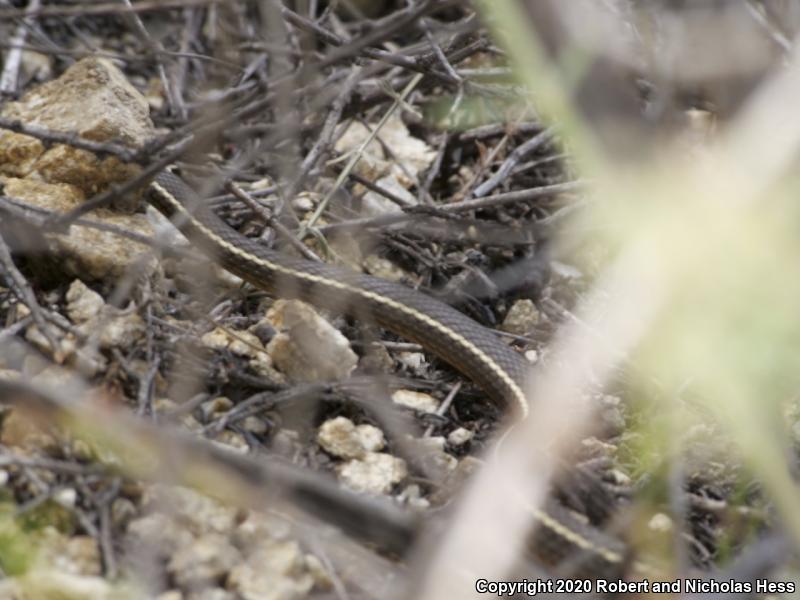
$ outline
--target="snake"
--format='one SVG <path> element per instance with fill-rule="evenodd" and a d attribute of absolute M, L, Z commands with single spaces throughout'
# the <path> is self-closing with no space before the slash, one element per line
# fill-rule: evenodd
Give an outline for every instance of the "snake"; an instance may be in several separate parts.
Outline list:
<path fill-rule="evenodd" d="M 190 241 L 227 270 L 267 293 L 304 300 L 316 306 L 355 316 L 367 316 L 386 329 L 417 343 L 474 382 L 496 403 L 520 420 L 529 417 L 530 410 L 525 390 L 530 364 L 497 334 L 444 302 L 407 286 L 338 266 L 296 257 L 274 250 L 234 229 L 211 210 L 179 175 L 168 169 L 156 175 L 147 189 L 147 199 L 179 229 Z M 542 555 L 556 563 L 571 555 L 580 555 L 593 564 L 591 571 L 599 576 L 621 569 L 625 554 L 621 542 L 571 517 L 566 510 L 551 507 L 545 510 L 531 506 L 530 510 L 540 526 L 536 542 Z"/>

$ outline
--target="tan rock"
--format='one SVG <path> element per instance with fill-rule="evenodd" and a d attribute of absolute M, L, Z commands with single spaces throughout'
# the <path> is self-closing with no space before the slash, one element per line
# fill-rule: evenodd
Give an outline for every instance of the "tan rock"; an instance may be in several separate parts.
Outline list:
<path fill-rule="evenodd" d="M 505 331 L 518 335 L 526 335 L 530 333 L 538 323 L 540 318 L 540 314 L 534 303 L 529 299 L 522 299 L 515 302 L 509 310 L 504 320 L 501 328 Z"/>
<path fill-rule="evenodd" d="M 101 295 L 87 287 L 81 280 L 75 280 L 70 286 L 66 294 L 65 298 L 67 302 L 67 314 L 72 322 L 77 324 L 84 323 L 99 316 L 105 305 L 105 301 Z"/>
<path fill-rule="evenodd" d="M 180 548 L 172 555 L 166 569 L 179 587 L 190 589 L 197 586 L 205 586 L 221 581 L 234 566 L 240 563 L 241 555 L 237 549 L 229 543 L 227 536 L 213 533 L 209 533 L 196 538 L 191 543 Z"/>
<path fill-rule="evenodd" d="M 409 274 L 401 268 L 389 260 L 375 255 L 368 255 L 362 263 L 365 270 L 369 273 L 377 277 L 391 281 L 399 282 L 405 279 L 410 279 Z"/>
<path fill-rule="evenodd" d="M 344 417 L 337 417 L 324 422 L 318 431 L 317 440 L 321 447 L 334 456 L 345 458 L 363 458 L 367 452 L 374 452 L 382 449 L 385 443 L 383 432 L 374 426 L 366 424 L 357 426 L 350 420 Z"/>
<path fill-rule="evenodd" d="M 149 250 L 140 244 L 106 231 L 73 225 L 68 235 L 52 235 L 54 253 L 59 256 L 57 268 L 75 277 L 90 280 L 115 279 L 125 275 L 131 263 Z M 82 192 L 70 184 L 50 184 L 28 179 L 0 178 L 5 187 L 5 193 L 10 196 L 22 200 L 35 207 L 57 212 L 66 212 L 78 206 L 83 200 Z M 95 211 L 88 218 L 148 237 L 152 236 L 152 227 L 143 215 L 120 215 L 107 210 Z M 158 264 L 154 257 L 145 264 L 146 275 L 153 272 Z"/>
<path fill-rule="evenodd" d="M 358 357 L 352 350 L 346 337 L 323 318 L 308 304 L 298 301 L 278 300 L 269 311 L 267 317 L 279 333 L 267 344 L 267 351 L 276 367 L 294 381 L 308 382 L 329 381 L 347 378 L 357 365 Z"/>
<path fill-rule="evenodd" d="M 6 104 L 1 113 L 4 117 L 16 119 L 29 125 L 42 127 L 64 133 L 74 133 L 85 139 L 100 142 L 112 142 L 135 149 L 140 148 L 154 136 L 154 128 L 149 116 L 149 108 L 146 101 L 126 79 L 123 73 L 107 60 L 90 56 L 74 64 L 58 78 L 39 86 L 26 94 L 20 101 Z M 125 164 L 115 157 L 99 157 L 89 152 L 59 143 L 47 149 L 35 138 L 4 132 L 0 137 L 0 174 L 29 177 L 51 183 L 65 183 L 73 185 L 88 197 L 96 194 L 112 184 L 122 182 L 138 172 L 138 166 Z"/>
<path fill-rule="evenodd" d="M 44 152 L 45 148 L 41 141 L 35 138 L 5 130 L 0 130 L 0 174 L 15 177 L 25 177 L 33 171 L 35 163 Z"/>
<path fill-rule="evenodd" d="M 91 57 L 77 62 L 61 76 L 30 91 L 19 101 L 6 104 L 0 114 L 28 125 L 71 134 L 96 142 L 111 142 L 134 149 L 141 147 L 154 136 L 154 127 L 149 118 L 147 103 L 110 61 Z M 8 195 L 49 211 L 66 212 L 113 184 L 127 180 L 138 171 L 139 166 L 123 163 L 116 157 L 99 157 L 87 151 L 61 144 L 46 147 L 37 138 L 0 130 L 0 179 Z M 116 279 L 123 276 L 128 266 L 147 249 L 115 234 L 73 225 L 68 235 L 51 236 L 54 242 L 53 253 L 59 257 L 58 270 L 86 279 Z M 148 237 L 152 235 L 152 228 L 142 215 L 122 216 L 102 209 L 93 213 L 91 218 Z M 119 204 L 129 212 L 140 200 L 132 196 Z M 154 258 L 146 266 L 147 275 L 157 266 Z"/>
<path fill-rule="evenodd" d="M 401 389 L 392 393 L 392 401 L 397 404 L 418 411 L 430 413 L 436 413 L 439 407 L 439 401 L 431 395 L 425 393 Z"/>
<path fill-rule="evenodd" d="M 70 537 L 64 536 L 52 529 L 52 533 L 47 536 L 47 543 L 42 545 L 44 553 L 42 557 L 48 566 L 60 572 L 76 575 L 91 576 L 99 576 L 102 572 L 102 560 L 97 543 L 91 536 L 81 535 Z"/>
<path fill-rule="evenodd" d="M 305 597 L 314 585 L 314 579 L 306 570 L 305 558 L 296 541 L 287 541 L 265 540 L 256 551 L 251 554 L 244 563 L 235 566 L 228 575 L 227 588 L 245 600 L 290 600 Z"/>

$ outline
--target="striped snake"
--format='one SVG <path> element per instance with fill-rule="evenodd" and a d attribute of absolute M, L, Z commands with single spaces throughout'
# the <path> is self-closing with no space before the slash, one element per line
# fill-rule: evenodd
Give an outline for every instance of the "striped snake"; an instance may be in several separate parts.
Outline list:
<path fill-rule="evenodd" d="M 148 200 L 175 224 L 194 244 L 229 271 L 262 290 L 304 300 L 321 307 L 358 316 L 367 315 L 382 327 L 418 343 L 475 382 L 496 402 L 505 407 L 522 420 L 530 413 L 523 384 L 530 365 L 494 333 L 445 303 L 405 286 L 343 268 L 293 257 L 274 251 L 236 231 L 200 202 L 195 192 L 177 175 L 167 170 L 159 173 L 151 183 L 148 192 Z M 581 554 L 592 567 L 587 570 L 601 577 L 623 568 L 624 548 L 621 543 L 580 522 L 563 509 L 552 507 L 546 511 L 530 507 L 540 526 L 536 539 L 536 554 L 552 563 Z"/>

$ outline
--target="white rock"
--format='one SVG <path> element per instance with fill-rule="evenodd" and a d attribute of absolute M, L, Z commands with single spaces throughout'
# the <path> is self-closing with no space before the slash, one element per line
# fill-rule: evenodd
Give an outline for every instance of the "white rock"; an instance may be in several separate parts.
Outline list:
<path fill-rule="evenodd" d="M 301 192 L 291 202 L 293 208 L 300 213 L 305 213 L 313 210 L 320 199 L 318 194 L 307 192 Z"/>
<path fill-rule="evenodd" d="M 648 528 L 657 532 L 667 533 L 673 530 L 673 523 L 671 518 L 664 513 L 657 513 L 653 515 L 648 523 Z"/>
<path fill-rule="evenodd" d="M 472 440 L 474 436 L 473 432 L 462 427 L 459 427 L 450 432 L 447 438 L 448 443 L 453 446 L 460 446 Z"/>
<path fill-rule="evenodd" d="M 405 504 L 414 509 L 421 510 L 427 510 L 430 506 L 430 502 L 426 499 L 422 497 L 422 492 L 418 484 L 413 484 L 405 487 L 402 492 L 398 495 L 397 500 L 400 502 Z"/>
<path fill-rule="evenodd" d="M 399 353 L 397 358 L 400 363 L 415 372 L 419 370 L 425 361 L 425 357 L 423 353 L 419 352 L 404 352 Z"/>
<path fill-rule="evenodd" d="M 386 173 L 390 168 L 382 145 L 376 139 L 372 139 L 362 151 L 360 160 L 355 164 L 355 171 L 360 175 L 371 180 L 376 180 Z M 371 136 L 371 130 L 360 122 L 354 120 L 343 125 L 337 133 L 336 141 L 334 147 L 337 153 L 343 155 L 358 151 Z"/>
<path fill-rule="evenodd" d="M 53 500 L 60 505 L 69 508 L 74 507 L 76 503 L 78 495 L 76 490 L 73 488 L 63 488 L 54 493 Z"/>
<path fill-rule="evenodd" d="M 416 183 L 417 175 L 428 168 L 436 157 L 437 152 L 421 139 L 412 136 L 398 112 L 388 119 L 384 126 L 379 132 L 380 139 L 391 150 L 392 156 L 391 167 L 393 171 L 404 186 L 410 187 Z"/>
<path fill-rule="evenodd" d="M 340 481 L 354 491 L 376 494 L 388 494 L 394 486 L 407 477 L 407 467 L 405 461 L 385 453 L 367 453 L 362 460 L 351 460 L 341 465 L 337 469 Z"/>
<path fill-rule="evenodd" d="M 430 413 L 436 413 L 440 404 L 438 400 L 429 394 L 408 390 L 401 389 L 394 392 L 391 397 L 396 404 L 410 408 L 418 411 Z"/>
<path fill-rule="evenodd" d="M 389 199 L 375 191 L 369 190 L 364 195 L 362 199 L 362 213 L 366 216 L 379 216 L 384 214 L 397 213 L 402 212 L 402 207 L 395 202 Z M 402 185 L 398 180 L 396 174 L 390 174 L 381 178 L 375 182 L 376 185 L 404 201 L 407 206 L 417 206 L 417 198 Z"/>

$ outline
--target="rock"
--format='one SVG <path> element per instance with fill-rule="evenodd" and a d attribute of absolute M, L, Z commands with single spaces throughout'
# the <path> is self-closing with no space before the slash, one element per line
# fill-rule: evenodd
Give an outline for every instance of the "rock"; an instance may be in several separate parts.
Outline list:
<path fill-rule="evenodd" d="M 604 442 L 593 436 L 582 439 L 581 444 L 582 455 L 588 459 L 597 458 L 605 458 L 615 456 L 618 450 L 617 446 Z"/>
<path fill-rule="evenodd" d="M 461 446 L 471 441 L 474 436 L 473 432 L 462 427 L 459 427 L 450 432 L 447 438 L 449 444 L 456 447 Z"/>
<path fill-rule="evenodd" d="M 524 358 L 531 364 L 536 364 L 539 360 L 539 354 L 535 349 L 531 349 L 524 352 Z"/>
<path fill-rule="evenodd" d="M 419 352 L 405 352 L 400 352 L 397 358 L 399 362 L 415 373 L 419 372 L 425 363 L 425 357 L 423 353 Z"/>
<path fill-rule="evenodd" d="M 430 436 L 432 437 L 412 438 L 408 439 L 411 447 L 415 447 L 415 455 L 423 466 L 426 477 L 435 482 L 443 481 L 458 467 L 458 460 L 453 456 L 445 451 L 446 441 L 444 437 L 438 436 Z"/>
<path fill-rule="evenodd" d="M 249 361 L 249 367 L 255 374 L 277 384 L 286 384 L 286 377 L 275 369 L 271 357 L 265 351 L 264 353 L 260 353 Z"/>
<path fill-rule="evenodd" d="M 113 502 L 111 506 L 111 522 L 117 527 L 127 526 L 134 518 L 138 516 L 138 508 L 130 499 L 122 497 L 118 497 Z"/>
<path fill-rule="evenodd" d="M 275 366 L 290 379 L 296 382 L 315 382 L 337 380 L 348 377 L 357 365 L 358 357 L 351 349 L 348 339 L 322 317 L 318 315 L 310 305 L 296 300 L 277 300 L 269 310 L 267 317 L 279 333 L 267 344 L 267 350 Z"/>
<path fill-rule="evenodd" d="M 362 262 L 365 271 L 377 277 L 391 281 L 400 282 L 409 278 L 408 274 L 402 269 L 387 259 L 374 255 L 368 255 Z"/>
<path fill-rule="evenodd" d="M 142 339 L 145 335 L 145 324 L 141 317 L 135 312 L 130 312 L 116 317 L 112 317 L 105 321 L 100 323 L 101 331 L 99 340 L 101 348 L 105 349 L 120 348 L 128 348 L 136 341 Z M 113 307 L 108 307 L 110 314 L 119 312 Z"/>
<path fill-rule="evenodd" d="M 4 380 L 11 381 L 16 381 L 22 379 L 22 373 L 16 370 L 3 368 L 0 371 L 0 381 Z"/>
<path fill-rule="evenodd" d="M 274 368 L 273 361 L 268 349 L 265 349 L 259 337 L 251 331 L 232 331 L 222 328 L 217 328 L 201 336 L 201 343 L 208 348 L 219 351 L 228 350 L 235 354 L 249 358 L 249 366 L 254 373 L 276 383 L 285 383 L 286 377 Z"/>
<path fill-rule="evenodd" d="M 81 280 L 74 280 L 66 294 L 68 316 L 76 324 L 79 331 L 90 337 L 98 337 L 100 348 L 109 349 L 117 347 L 128 347 L 145 335 L 145 324 L 139 315 L 129 310 L 122 311 L 112 306 L 106 305 L 101 295 L 88 288 Z"/>
<path fill-rule="evenodd" d="M 200 338 L 200 342 L 209 349 L 219 351 L 226 350 L 230 344 L 231 338 L 226 330 L 221 328 L 215 328 L 215 329 L 205 334 Z"/>
<path fill-rule="evenodd" d="M 253 358 L 261 354 L 265 353 L 263 346 L 256 335 L 248 331 L 233 331 L 219 327 L 201 336 L 201 341 L 205 346 L 214 350 L 229 350 L 236 355 Z"/>
<path fill-rule="evenodd" d="M 374 452 L 382 449 L 385 443 L 383 432 L 379 429 L 370 425 L 361 425 L 357 426 L 351 421 L 344 417 L 337 417 L 324 422 L 318 431 L 317 440 L 321 447 L 329 453 L 340 458 L 362 458 L 369 452 Z"/>
<path fill-rule="evenodd" d="M 345 125 L 346 129 L 337 138 L 335 149 L 340 155 L 361 151 L 361 159 L 356 163 L 355 172 L 375 182 L 391 172 L 403 188 L 407 189 L 415 185 L 417 175 L 431 165 L 436 156 L 436 151 L 428 146 L 423 140 L 413 137 L 399 115 L 395 114 L 386 121 L 375 138 L 372 133 L 376 124 L 366 125 L 357 121 L 350 121 Z M 381 141 L 391 150 L 391 156 L 387 156 Z"/>
<path fill-rule="evenodd" d="M 318 194 L 310 192 L 301 192 L 290 202 L 294 210 L 300 213 L 304 213 L 313 211 L 316 205 L 321 200 Z"/>
<path fill-rule="evenodd" d="M 216 587 L 214 588 L 207 588 L 200 590 L 192 591 L 186 596 L 186 600 L 242 600 L 234 594 L 227 591 L 221 588 Z"/>
<path fill-rule="evenodd" d="M 397 501 L 410 507 L 416 510 L 427 510 L 430 506 L 430 502 L 426 499 L 422 497 L 422 492 L 418 484 L 413 484 L 406 487 L 397 497 Z"/>
<path fill-rule="evenodd" d="M 236 331 L 230 342 L 229 348 L 231 352 L 237 355 L 252 358 L 256 357 L 259 354 L 264 353 L 263 345 L 256 335 L 247 331 Z"/>
<path fill-rule="evenodd" d="M 57 355 L 62 357 L 66 354 L 64 345 L 56 336 L 57 348 L 52 348 L 49 340 L 42 332 L 37 325 L 30 324 L 25 331 L 25 339 L 32 345 L 44 354 L 56 356 Z"/>
<path fill-rule="evenodd" d="M 430 167 L 438 152 L 421 139 L 412 136 L 398 112 L 389 118 L 379 133 L 379 137 L 386 146 L 391 149 L 391 170 L 397 176 L 398 180 L 405 188 L 409 188 L 417 184 L 417 175 Z"/>
<path fill-rule="evenodd" d="M 90 280 L 115 280 L 125 275 L 132 263 L 147 251 L 142 245 L 109 232 L 73 224 L 68 235 L 52 235 L 52 253 L 58 256 L 58 269 L 75 277 Z M 46 183 L 29 179 L 8 178 L 0 176 L 0 183 L 4 183 L 4 191 L 6 195 L 23 201 L 34 207 L 60 213 L 67 212 L 83 202 L 84 197 L 74 186 L 57 183 Z M 144 214 L 122 215 L 104 209 L 94 211 L 86 218 L 151 238 L 153 231 Z M 143 274 L 148 275 L 157 269 L 157 260 L 153 257 L 143 265 Z M 54 264 L 42 261 L 36 264 L 37 268 L 44 270 L 52 269 Z"/>
<path fill-rule="evenodd" d="M 648 523 L 648 528 L 652 531 L 663 533 L 670 533 L 673 529 L 673 523 L 671 518 L 664 513 L 657 513 L 653 515 Z"/>
<path fill-rule="evenodd" d="M 619 486 L 623 487 L 627 487 L 632 485 L 632 481 L 630 477 L 619 469 L 611 469 L 607 472 L 607 476 L 610 476 L 613 484 Z"/>
<path fill-rule="evenodd" d="M 78 497 L 77 489 L 68 487 L 58 490 L 53 496 L 53 500 L 60 505 L 66 508 L 74 508 Z"/>
<path fill-rule="evenodd" d="M 172 506 L 177 508 L 177 514 L 180 518 L 182 523 L 193 533 L 199 535 L 207 532 L 224 533 L 234 528 L 238 520 L 237 511 L 199 493 L 187 488 L 162 485 L 153 485 L 148 488 L 146 502 L 147 506 Z"/>
<path fill-rule="evenodd" d="M 246 561 L 233 567 L 227 579 L 226 587 L 237 594 L 237 598 L 245 600 L 292 600 L 306 596 L 311 590 L 314 584 L 314 578 L 307 572 L 305 558 L 296 541 L 280 541 L 267 539 L 260 544 L 258 548 L 247 557 Z"/>
<path fill-rule="evenodd" d="M 235 566 L 240 563 L 242 558 L 240 552 L 229 543 L 227 536 L 214 533 L 208 533 L 193 539 L 192 543 L 180 547 L 171 557 L 166 568 L 175 583 L 180 587 L 189 589 L 217 584 L 223 581 L 228 572 Z"/>
<path fill-rule="evenodd" d="M 360 175 L 372 181 L 376 180 L 387 173 L 389 168 L 383 147 L 377 139 L 372 139 L 363 149 L 360 160 L 355 164 L 354 171 Z M 336 152 L 340 154 L 347 154 L 359 150 L 370 137 L 371 131 L 365 124 L 355 120 L 350 120 L 341 126 L 335 137 L 336 141 L 334 147 Z"/>
<path fill-rule="evenodd" d="M 118 592 L 108 581 L 101 577 L 90 577 L 70 574 L 48 569 L 38 569 L 27 574 L 19 587 L 23 595 L 11 598 L 22 600 L 63 600 L 67 599 L 96 600 L 113 600 L 119 597 Z"/>
<path fill-rule="evenodd" d="M 73 323 L 78 324 L 84 323 L 98 317 L 105 306 L 105 302 L 103 298 L 100 294 L 88 288 L 81 280 L 77 279 L 73 281 L 68 290 L 65 297 L 67 304 L 66 308 L 68 316 Z"/>
<path fill-rule="evenodd" d="M 326 568 L 320 559 L 313 555 L 307 554 L 305 558 L 307 570 L 313 579 L 315 587 L 320 590 L 327 591 L 333 589 L 333 580 L 330 573 Z"/>
<path fill-rule="evenodd" d="M 234 404 L 229 398 L 222 396 L 218 396 L 203 402 L 200 406 L 200 414 L 201 412 L 203 422 L 207 422 L 220 415 L 227 412 L 233 408 Z"/>
<path fill-rule="evenodd" d="M 261 419 L 255 416 L 249 416 L 241 421 L 241 427 L 248 432 L 257 435 L 262 435 L 267 433 L 268 427 L 266 423 Z"/>
<path fill-rule="evenodd" d="M 226 450 L 232 450 L 245 455 L 249 450 L 249 445 L 242 434 L 229 430 L 225 430 L 218 434 L 213 441 L 213 443 L 219 444 L 225 447 Z"/>
<path fill-rule="evenodd" d="M 365 348 L 365 352 L 360 361 L 360 369 L 365 372 L 370 373 L 390 373 L 394 365 L 394 361 L 391 355 L 384 345 L 379 343 L 373 343 Z"/>
<path fill-rule="evenodd" d="M 27 124 L 65 133 L 75 133 L 84 139 L 100 142 L 113 142 L 135 149 L 141 148 L 154 134 L 154 128 L 149 116 L 149 108 L 145 100 L 110 61 L 90 56 L 74 64 L 58 78 L 33 89 L 19 101 L 6 104 L 1 112 L 4 117 L 19 120 Z M 0 173 L 20 177 L 30 177 L 50 183 L 66 183 L 76 186 L 86 197 L 91 196 L 113 184 L 121 182 L 136 174 L 138 167 L 124 164 L 114 157 L 99 158 L 89 152 L 57 143 L 47 150 L 39 140 L 22 135 L 0 130 Z"/>
<path fill-rule="evenodd" d="M 532 332 L 535 327 L 539 322 L 540 314 L 534 303 L 529 299 L 522 299 L 515 302 L 509 310 L 502 324 L 501 329 L 510 333 L 523 336 Z"/>
<path fill-rule="evenodd" d="M 24 453 L 33 453 L 37 451 L 49 452 L 58 450 L 59 442 L 39 424 L 34 420 L 17 410 L 13 409 L 4 416 L 0 433 L 0 443 L 4 446 L 13 448 Z"/>
<path fill-rule="evenodd" d="M 75 63 L 60 77 L 31 90 L 19 101 L 5 104 L 1 116 L 62 133 L 73 133 L 87 140 L 99 142 L 112 142 L 134 149 L 141 148 L 155 133 L 148 115 L 148 104 L 110 61 L 91 57 Z M 36 207 L 58 212 L 67 212 L 111 185 L 126 181 L 140 170 L 137 165 L 123 163 L 116 157 L 99 157 L 87 151 L 57 143 L 48 148 L 38 139 L 0 129 L 0 183 L 4 184 L 6 194 Z M 115 279 L 121 277 L 135 258 L 147 250 L 131 240 L 106 232 L 74 225 L 68 235 L 51 235 L 53 253 L 59 256 L 59 268 L 75 276 L 88 279 Z M 149 237 L 153 230 L 144 215 L 121 215 L 102 209 L 93 212 L 89 218 Z M 119 206 L 129 212 L 140 202 L 137 196 L 120 200 Z M 151 274 L 158 265 L 154 257 L 144 265 L 145 274 Z"/>
<path fill-rule="evenodd" d="M 337 471 L 340 481 L 354 491 L 375 494 L 388 494 L 394 486 L 401 482 L 408 474 L 405 461 L 385 453 L 367 453 L 362 459 L 352 460 L 338 466 Z"/>
<path fill-rule="evenodd" d="M 68 537 L 57 532 L 53 529 L 49 529 L 46 537 L 47 541 L 42 547 L 44 554 L 42 558 L 48 567 L 58 572 L 84 576 L 99 576 L 102 572 L 102 561 L 98 545 L 92 537 L 84 535 Z"/>
<path fill-rule="evenodd" d="M 600 399 L 600 406 L 599 415 L 601 422 L 603 432 L 609 437 L 618 435 L 625 430 L 626 421 L 621 401 L 619 397 L 608 395 L 603 395 Z"/>
<path fill-rule="evenodd" d="M 362 198 L 362 213 L 366 216 L 378 216 L 386 214 L 402 212 L 402 206 L 379 193 L 369 189 Z M 377 186 L 404 201 L 405 206 L 416 206 L 418 203 L 416 197 L 412 194 L 399 182 L 396 174 L 393 173 L 381 178 L 375 182 Z"/>
<path fill-rule="evenodd" d="M 439 401 L 430 395 L 425 393 L 402 389 L 393 392 L 391 397 L 394 403 L 418 411 L 430 413 L 437 413 L 440 404 Z"/>
<path fill-rule="evenodd" d="M 185 523 L 181 524 L 168 515 L 156 512 L 131 521 L 127 529 L 126 542 L 136 549 L 146 549 L 150 552 L 155 552 L 157 556 L 170 556 L 180 548 L 193 542 L 194 537 Z"/>

